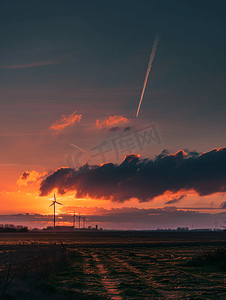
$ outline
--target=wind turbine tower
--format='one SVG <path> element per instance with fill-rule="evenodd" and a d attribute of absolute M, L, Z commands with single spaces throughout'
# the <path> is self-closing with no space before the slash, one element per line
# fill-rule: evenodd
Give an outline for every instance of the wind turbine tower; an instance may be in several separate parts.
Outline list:
<path fill-rule="evenodd" d="M 53 204 L 54 208 L 54 231 L 55 229 L 55 204 L 62 205 L 64 205 L 56 201 L 56 197 L 54 192 L 54 200 L 50 206 L 49 206 L 50 208 Z"/>
<path fill-rule="evenodd" d="M 79 212 L 79 216 L 77 216 L 77 217 L 79 221 L 79 230 L 80 228 L 80 223 L 81 217 Z"/>
<path fill-rule="evenodd" d="M 78 219 L 79 225 L 79 230 L 80 228 L 80 222 L 82 218 L 83 220 L 83 218 L 80 214 L 79 212 L 79 215 L 73 215 Z"/>
<path fill-rule="evenodd" d="M 85 228 L 85 224 L 86 218 L 84 217 L 82 217 L 83 225 L 83 230 Z"/>
<path fill-rule="evenodd" d="M 76 214 L 75 216 L 75 212 L 74 210 L 73 221 L 73 227 L 75 230 L 75 220 Z"/>

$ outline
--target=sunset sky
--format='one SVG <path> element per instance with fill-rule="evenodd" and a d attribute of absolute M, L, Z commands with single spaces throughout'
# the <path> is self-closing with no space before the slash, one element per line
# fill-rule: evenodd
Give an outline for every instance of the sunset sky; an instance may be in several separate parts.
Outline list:
<path fill-rule="evenodd" d="M 57 206 L 57 224 L 72 225 L 73 212 L 87 216 L 87 226 L 97 224 L 101 227 L 111 229 L 147 229 L 187 227 L 192 228 L 220 228 L 226 218 L 226 60 L 225 19 L 226 5 L 224 1 L 151 0 L 123 1 L 51 1 L 5 0 L 1 2 L 0 19 L 0 224 L 21 224 L 31 227 L 52 226 L 53 207 L 49 207 L 55 191 L 57 199 L 64 206 Z M 136 114 L 153 45 L 157 35 L 159 39 L 138 118 Z"/>

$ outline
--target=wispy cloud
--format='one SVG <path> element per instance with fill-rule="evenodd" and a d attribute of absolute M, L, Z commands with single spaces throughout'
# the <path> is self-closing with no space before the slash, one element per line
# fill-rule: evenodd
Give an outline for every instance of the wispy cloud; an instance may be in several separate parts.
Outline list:
<path fill-rule="evenodd" d="M 46 61 L 36 62 L 21 64 L 12 65 L 0 66 L 0 68 L 10 69 L 14 69 L 27 68 L 43 66 L 57 64 L 61 63 L 64 61 L 57 59 L 53 60 L 50 60 Z"/>
<path fill-rule="evenodd" d="M 68 126 L 72 126 L 77 120 L 77 122 L 81 122 L 81 118 L 82 116 L 81 114 L 79 115 L 75 113 L 78 111 L 75 111 L 67 117 L 64 115 L 63 114 L 60 120 L 55 122 L 54 124 L 49 127 L 49 129 L 60 130 L 60 131 L 65 129 Z"/>
<path fill-rule="evenodd" d="M 32 172 L 25 171 L 20 177 L 17 181 L 17 185 L 20 186 L 25 186 L 29 185 L 36 184 L 40 183 L 48 173 L 46 172 L 40 173 L 34 170 L 30 171 Z"/>
<path fill-rule="evenodd" d="M 114 115 L 116 116 L 109 116 L 109 117 L 102 120 L 98 119 L 97 118 L 96 125 L 97 127 L 101 127 L 102 128 L 113 125 L 113 124 L 126 123 L 130 121 L 130 119 L 128 119 L 125 117 L 118 115 Z"/>
<path fill-rule="evenodd" d="M 220 206 L 222 209 L 226 209 L 226 202 L 222 202 Z"/>
<path fill-rule="evenodd" d="M 194 223 L 194 227 L 203 228 L 214 227 L 214 223 L 216 219 L 220 223 L 222 222 L 222 218 L 226 214 L 218 213 L 214 214 L 203 212 L 179 209 L 176 207 L 150 208 L 141 209 L 134 207 L 111 208 L 109 209 L 93 207 L 80 207 L 76 206 L 72 207 L 61 207 L 61 212 L 56 217 L 57 225 L 72 225 L 72 216 L 74 211 L 79 212 L 86 217 L 86 225 L 91 225 L 99 223 L 102 226 L 111 228 L 115 227 L 124 229 L 127 228 L 134 228 L 134 219 L 137 227 L 145 225 L 150 229 L 165 228 L 176 228 L 179 226 L 188 226 Z M 0 223 L 10 223 L 27 225 L 33 227 L 37 227 L 41 228 L 45 226 L 49 226 L 53 224 L 53 219 L 52 214 L 40 214 L 20 213 L 22 214 L 8 215 L 0 215 Z M 131 224 L 131 226 L 127 227 L 127 225 Z"/>

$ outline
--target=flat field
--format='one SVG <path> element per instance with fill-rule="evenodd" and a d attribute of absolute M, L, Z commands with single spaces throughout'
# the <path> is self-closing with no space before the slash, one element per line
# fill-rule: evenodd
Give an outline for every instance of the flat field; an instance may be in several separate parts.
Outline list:
<path fill-rule="evenodd" d="M 199 254 L 214 251 L 220 247 L 226 248 L 226 232 L 131 232 L 100 231 L 95 232 L 55 233 L 0 234 L 0 266 L 3 271 L 8 269 L 10 265 L 18 269 L 26 261 L 28 266 L 26 270 L 27 274 L 34 271 L 29 269 L 29 261 L 40 260 L 44 254 L 48 257 L 63 250 L 61 243 L 68 249 L 72 250 L 73 255 L 64 267 L 47 275 L 44 286 L 36 287 L 31 287 L 29 299 L 129 299 L 226 299 L 226 271 L 222 270 L 220 263 L 189 266 L 188 262 Z M 16 287 L 17 293 L 13 284 L 17 279 L 15 278 L 6 290 L 5 295 L 11 295 L 11 299 L 26 299 L 22 292 L 18 293 L 18 283 Z M 23 289 L 28 293 L 29 286 Z"/>

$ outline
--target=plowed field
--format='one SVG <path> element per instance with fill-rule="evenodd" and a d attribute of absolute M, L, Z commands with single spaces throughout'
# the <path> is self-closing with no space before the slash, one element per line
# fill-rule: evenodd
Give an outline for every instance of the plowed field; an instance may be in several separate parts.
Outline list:
<path fill-rule="evenodd" d="M 28 262 L 35 259 L 39 261 L 39 256 L 45 262 L 47 256 L 62 252 L 61 241 L 66 249 L 74 250 L 74 255 L 62 269 L 47 276 L 45 280 L 44 288 L 37 285 L 31 286 L 27 285 L 23 292 L 15 291 L 13 286 L 17 279 L 13 279 L 5 294 L 16 295 L 21 294 L 20 298 L 13 296 L 9 299 L 51 299 L 73 299 L 100 300 L 114 299 L 118 300 L 161 299 L 226 299 L 226 271 L 222 271 L 218 265 L 189 266 L 188 261 L 200 254 L 209 251 L 213 251 L 219 247 L 226 247 L 226 232 L 218 233 L 176 233 L 169 234 L 165 233 L 119 232 L 79 232 L 66 234 L 61 233 L 10 235 L 2 235 L 0 242 L 0 267 L 6 271 L 10 264 L 18 270 L 25 260 L 29 272 L 29 266 L 36 267 Z M 16 288 L 20 288 L 21 282 Z M 2 283 L 4 288 L 4 280 Z"/>

